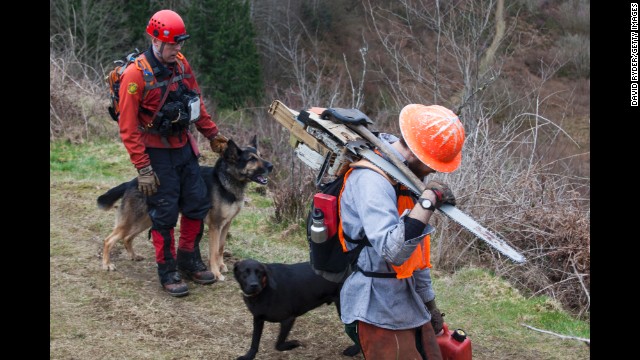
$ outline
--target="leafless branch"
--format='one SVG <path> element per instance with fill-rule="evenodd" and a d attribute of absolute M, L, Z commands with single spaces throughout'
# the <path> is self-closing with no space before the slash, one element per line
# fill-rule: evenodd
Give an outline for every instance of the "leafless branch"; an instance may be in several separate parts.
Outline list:
<path fill-rule="evenodd" d="M 571 339 L 580 341 L 584 342 L 588 345 L 590 346 L 590 339 L 583 338 L 579 337 L 570 336 L 559 334 L 549 331 L 536 328 L 529 325 L 523 324 L 521 323 L 520 325 L 536 331 L 552 335 L 559 337 L 563 339 Z"/>

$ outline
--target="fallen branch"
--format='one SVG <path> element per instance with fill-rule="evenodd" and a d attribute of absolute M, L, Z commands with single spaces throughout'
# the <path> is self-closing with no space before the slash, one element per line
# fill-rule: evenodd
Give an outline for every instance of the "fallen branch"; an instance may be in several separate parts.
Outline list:
<path fill-rule="evenodd" d="M 581 341 L 585 342 L 590 348 L 590 339 L 583 338 L 577 337 L 558 334 L 550 331 L 538 329 L 534 327 L 524 324 L 519 324 L 521 325 L 536 331 L 549 334 L 554 335 L 563 339 L 572 339 Z"/>

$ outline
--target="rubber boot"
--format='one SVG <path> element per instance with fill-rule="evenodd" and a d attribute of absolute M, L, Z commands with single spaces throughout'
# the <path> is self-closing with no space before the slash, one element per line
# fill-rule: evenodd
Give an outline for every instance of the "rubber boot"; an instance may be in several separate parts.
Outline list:
<path fill-rule="evenodd" d="M 179 297 L 188 295 L 188 289 L 187 285 L 182 279 L 177 270 L 176 263 L 173 253 L 173 229 L 152 229 L 151 233 L 152 239 L 156 252 L 157 269 L 160 282 L 164 290 L 170 295 L 175 297 Z"/>
<path fill-rule="evenodd" d="M 200 241 L 203 234 L 204 224 L 202 220 L 198 220 L 192 219 L 182 216 L 181 221 L 181 226 L 179 244 L 177 255 L 178 268 L 185 277 L 199 284 L 205 285 L 214 283 L 216 279 L 212 272 L 208 270 L 201 257 L 200 250 Z"/>

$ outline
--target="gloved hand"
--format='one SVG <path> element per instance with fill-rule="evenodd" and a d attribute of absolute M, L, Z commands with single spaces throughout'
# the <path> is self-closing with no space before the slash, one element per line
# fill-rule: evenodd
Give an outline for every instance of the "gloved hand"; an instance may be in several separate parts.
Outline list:
<path fill-rule="evenodd" d="M 149 196 L 153 195 L 157 190 L 157 186 L 159 186 L 160 182 L 157 176 L 150 165 L 149 165 L 138 170 L 138 188 L 144 195 Z"/>
<path fill-rule="evenodd" d="M 221 154 L 226 150 L 228 140 L 225 136 L 218 133 L 214 138 L 210 140 L 210 144 L 212 151 L 216 153 Z"/>
<path fill-rule="evenodd" d="M 431 323 L 434 329 L 436 336 L 442 331 L 444 322 L 443 318 L 445 314 L 440 312 L 435 303 L 435 299 L 434 299 L 424 304 L 431 314 Z"/>
<path fill-rule="evenodd" d="M 436 203 L 435 205 L 438 209 L 442 204 L 447 203 L 452 205 L 456 205 L 456 200 L 454 195 L 450 188 L 445 184 L 435 180 L 431 180 L 426 184 L 426 188 L 433 190 L 436 196 Z"/>

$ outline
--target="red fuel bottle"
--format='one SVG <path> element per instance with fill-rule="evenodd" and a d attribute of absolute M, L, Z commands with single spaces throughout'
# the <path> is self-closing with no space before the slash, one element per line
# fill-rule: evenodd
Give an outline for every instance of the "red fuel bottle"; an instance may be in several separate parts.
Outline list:
<path fill-rule="evenodd" d="M 324 222 L 327 229 L 327 235 L 329 239 L 336 234 L 338 226 L 337 221 L 336 223 L 338 217 L 337 213 L 338 209 L 337 198 L 331 195 L 320 193 L 314 194 L 314 207 L 321 210 L 324 216 Z"/>
<path fill-rule="evenodd" d="M 449 330 L 447 324 L 443 323 L 443 334 L 436 337 L 436 338 L 441 351 L 443 360 L 472 360 L 472 349 L 470 340 L 462 329 L 457 329 L 454 331 Z"/>

